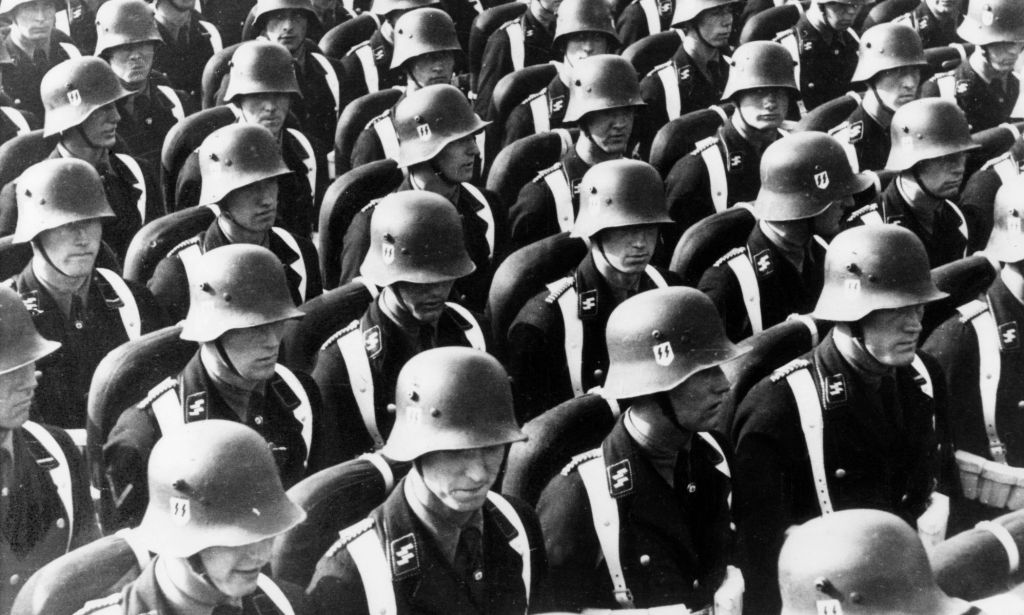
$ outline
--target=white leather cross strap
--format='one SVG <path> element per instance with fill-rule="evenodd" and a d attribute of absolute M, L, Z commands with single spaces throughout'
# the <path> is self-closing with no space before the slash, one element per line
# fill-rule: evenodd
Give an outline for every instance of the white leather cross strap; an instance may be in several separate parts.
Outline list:
<path fill-rule="evenodd" d="M 679 88 L 679 83 L 678 70 L 674 61 L 671 61 L 655 70 L 663 89 L 665 102 L 665 108 L 668 119 L 670 121 L 679 117 L 681 112 L 681 96 Z"/>
<path fill-rule="evenodd" d="M 270 578 L 260 573 L 257 579 L 257 586 L 271 601 L 278 610 L 284 615 L 295 615 L 293 608 L 283 592 Z"/>
<path fill-rule="evenodd" d="M 54 484 L 68 519 L 68 534 L 66 550 L 70 550 L 73 538 L 75 522 L 72 478 L 66 455 L 54 437 L 42 426 L 32 421 L 27 421 L 22 425 L 26 431 L 31 434 L 55 461 L 56 465 L 47 471 Z"/>
<path fill-rule="evenodd" d="M 379 92 L 379 74 L 375 63 L 371 46 L 367 42 L 357 46 L 350 52 L 356 56 L 361 66 L 368 93 Z"/>
<path fill-rule="evenodd" d="M 495 247 L 495 225 L 494 216 L 488 201 L 482 192 L 475 186 L 469 183 L 462 183 L 461 186 L 476 200 L 483 206 L 475 212 L 478 217 L 486 223 L 487 227 L 485 234 L 489 249 L 489 258 L 493 258 Z"/>
<path fill-rule="evenodd" d="M 573 209 L 571 188 L 563 165 L 560 164 L 558 168 L 544 175 L 543 180 L 549 188 L 553 196 L 560 232 L 571 231 L 575 220 L 575 214 Z"/>
<path fill-rule="evenodd" d="M 299 131 L 292 128 L 288 128 L 288 133 L 297 141 L 304 151 L 306 157 L 304 163 L 307 171 L 306 175 L 311 191 L 311 196 L 314 200 L 317 198 L 316 189 L 317 163 L 312 145 L 306 137 Z"/>
<path fill-rule="evenodd" d="M 306 446 L 305 460 L 307 463 L 312 448 L 313 422 L 312 407 L 307 392 L 293 372 L 281 364 L 275 364 L 275 372 L 293 392 L 299 400 L 299 404 L 293 411 L 293 416 L 302 424 L 301 434 Z"/>
<path fill-rule="evenodd" d="M 134 296 L 123 279 L 114 272 L 104 268 L 97 267 L 96 271 L 110 285 L 121 301 L 122 305 L 118 309 L 119 316 L 130 340 L 138 339 L 141 335 L 141 318 L 138 306 Z"/>
<path fill-rule="evenodd" d="M 1018 571 L 1020 563 L 1020 552 L 1017 544 L 1010 532 L 1002 525 L 997 522 L 991 521 L 983 521 L 974 526 L 978 529 L 986 531 L 992 534 L 1000 543 L 1006 552 L 1008 560 L 1008 574 L 1013 575 Z"/>
<path fill-rule="evenodd" d="M 374 449 L 381 449 L 384 445 L 384 439 L 377 426 L 374 399 L 374 385 L 368 356 L 367 356 L 363 333 L 358 321 L 352 321 L 355 325 L 350 331 L 338 337 L 337 344 L 348 372 L 351 389 L 362 418 L 364 425 L 374 444 Z"/>
<path fill-rule="evenodd" d="M 656 0 L 639 0 L 638 3 L 644 15 L 649 35 L 660 33 L 662 29 L 658 4 Z"/>
<path fill-rule="evenodd" d="M 185 115 L 183 106 L 175 90 L 169 86 L 163 85 L 157 85 L 157 88 L 171 104 L 171 112 L 177 121 L 180 121 L 184 119 Z"/>
<path fill-rule="evenodd" d="M 777 34 L 775 41 L 783 45 L 789 52 L 794 62 L 793 72 L 796 85 L 800 87 L 801 83 L 800 44 L 795 32 L 791 29 Z M 806 115 L 807 111 L 805 104 L 802 99 L 797 98 L 797 105 L 800 111 L 801 115 Z M 794 4 L 800 6 L 799 2 Z"/>
<path fill-rule="evenodd" d="M 214 52 L 215 53 L 223 50 L 223 44 L 221 36 L 217 28 L 212 23 L 203 20 L 199 20 L 198 23 L 208 35 Z"/>
<path fill-rule="evenodd" d="M 937 76 L 935 79 L 936 84 L 940 93 L 940 97 L 947 100 L 956 101 L 956 79 L 954 73 L 948 73 Z"/>
<path fill-rule="evenodd" d="M 385 493 L 391 493 L 395 483 L 393 471 L 387 461 L 379 453 L 365 453 L 357 457 L 370 463 L 380 473 L 384 483 Z"/>
<path fill-rule="evenodd" d="M 976 300 L 958 308 L 962 318 L 969 321 L 973 328 L 977 339 L 979 363 L 979 389 L 983 418 L 990 451 L 993 461 L 1006 464 L 1006 447 L 999 437 L 996 422 L 997 393 L 1001 372 L 1001 360 L 998 327 L 987 303 L 980 300 Z"/>
<path fill-rule="evenodd" d="M 752 333 L 757 334 L 763 330 L 759 287 L 754 269 L 747 250 L 725 261 L 733 272 L 739 284 L 744 303 L 751 326 Z"/>
<path fill-rule="evenodd" d="M 957 205 L 953 202 L 947 199 L 946 202 L 959 219 L 958 231 L 965 239 L 969 239 L 969 230 L 965 216 Z M 962 256 L 966 256 L 966 249 L 965 252 Z"/>
<path fill-rule="evenodd" d="M 523 581 L 526 600 L 529 604 L 532 578 L 532 564 L 530 554 L 531 548 L 524 524 L 510 503 L 500 495 L 490 490 L 487 494 L 487 498 L 500 514 L 506 518 L 516 530 L 517 535 L 509 540 L 510 547 L 520 555 L 522 562 L 521 576 Z"/>
<path fill-rule="evenodd" d="M 725 165 L 722 154 L 717 146 L 718 137 L 709 137 L 700 141 L 696 145 L 707 170 L 711 197 L 716 212 L 725 211 L 728 207 L 728 183 Z"/>
<path fill-rule="evenodd" d="M 399 151 L 399 144 L 394 124 L 388 111 L 373 120 L 371 124 L 377 136 L 386 157 L 393 160 L 397 159 Z"/>
<path fill-rule="evenodd" d="M 143 223 L 150 221 L 146 218 L 147 200 L 147 189 L 145 179 L 141 167 L 135 159 L 127 154 L 117 153 L 115 157 L 127 167 L 135 179 L 134 187 L 140 191 L 140 195 L 136 203 L 136 207 Z"/>
<path fill-rule="evenodd" d="M 477 350 L 486 351 L 486 344 L 484 335 L 482 329 L 471 312 L 471 311 L 459 304 L 452 302 L 446 302 L 445 304 L 451 311 L 455 312 L 470 324 L 470 328 L 463 332 L 471 347 Z"/>
<path fill-rule="evenodd" d="M 298 258 L 290 264 L 290 268 L 299 276 L 299 295 L 304 302 L 310 298 L 307 295 L 308 278 L 304 258 L 298 243 L 292 234 L 286 230 L 278 227 L 272 227 L 272 232 L 288 246 L 292 251 L 298 255 Z"/>
<path fill-rule="evenodd" d="M 593 524 L 612 583 L 615 598 L 620 607 L 626 609 L 634 608 L 632 593 L 626 583 L 622 566 L 619 548 L 619 534 L 620 522 L 617 502 L 610 494 L 606 477 L 606 466 L 600 448 L 585 454 L 592 458 L 580 463 L 577 468 L 589 500 L 593 518 Z"/>
<path fill-rule="evenodd" d="M 532 97 L 528 101 L 527 100 L 533 121 L 535 134 L 539 134 L 550 130 L 550 118 L 547 94 L 546 88 Z"/>
<path fill-rule="evenodd" d="M 505 29 L 510 45 L 509 49 L 514 71 L 522 70 L 525 66 L 525 34 L 519 19 L 506 23 Z"/>
<path fill-rule="evenodd" d="M 803 434 L 808 452 L 816 496 L 822 515 L 828 515 L 834 511 L 828 487 L 824 456 L 824 429 L 821 402 L 816 389 L 813 377 L 808 366 L 796 370 L 785 377 L 792 391 L 799 412 Z"/>
<path fill-rule="evenodd" d="M 359 572 L 367 602 L 368 612 L 374 615 L 397 615 L 397 609 L 390 566 L 376 531 L 371 528 L 347 543 L 346 547 Z"/>
<path fill-rule="evenodd" d="M 325 80 L 331 92 L 334 103 L 334 109 L 335 117 L 340 116 L 340 83 L 334 68 L 325 56 L 319 53 L 314 52 L 309 55 L 321 66 L 325 74 Z"/>
<path fill-rule="evenodd" d="M 0 111 L 11 120 L 10 121 L 17 127 L 17 134 L 23 134 L 29 132 L 31 129 L 25 117 L 16 108 L 8 106 L 0 106 Z"/>

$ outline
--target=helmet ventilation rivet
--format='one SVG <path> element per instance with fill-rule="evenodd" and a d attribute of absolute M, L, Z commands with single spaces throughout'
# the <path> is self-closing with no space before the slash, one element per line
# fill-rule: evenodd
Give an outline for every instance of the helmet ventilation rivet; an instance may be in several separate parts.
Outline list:
<path fill-rule="evenodd" d="M 431 417 L 436 418 L 440 417 L 441 415 L 441 411 L 437 408 L 431 408 L 430 413 Z"/>

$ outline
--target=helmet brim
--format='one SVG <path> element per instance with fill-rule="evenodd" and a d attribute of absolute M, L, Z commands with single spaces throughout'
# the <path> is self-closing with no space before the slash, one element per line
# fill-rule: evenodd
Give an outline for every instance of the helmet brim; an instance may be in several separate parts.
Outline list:
<path fill-rule="evenodd" d="M 469 436 L 463 433 L 448 432 L 440 433 L 432 432 L 428 442 L 418 434 L 404 427 L 406 423 L 396 423 L 396 426 L 384 447 L 380 451 L 385 457 L 400 462 L 410 462 L 428 453 L 449 450 L 465 450 L 510 444 L 527 440 L 528 436 L 517 427 L 497 425 L 488 433 L 476 433 Z"/>
<path fill-rule="evenodd" d="M 40 360 L 51 354 L 60 348 L 62 344 L 42 337 L 36 333 L 36 338 L 30 348 L 6 348 L 5 350 L 14 354 L 21 354 L 28 355 L 29 358 L 21 360 L 12 365 L 8 365 L 0 366 L 0 375 L 6 374 L 15 371 Z"/>
<path fill-rule="evenodd" d="M 453 142 L 467 137 L 476 135 L 492 124 L 492 121 L 485 121 L 476 116 L 474 125 L 470 128 L 448 136 L 443 140 L 439 140 L 435 146 L 429 150 L 419 152 L 415 155 L 402 154 L 401 144 L 399 147 L 399 153 L 395 160 L 400 168 L 407 168 L 419 164 L 428 162 L 437 156 L 443 148 Z"/>
<path fill-rule="evenodd" d="M 700 371 L 720 366 L 748 353 L 752 348 L 747 342 L 739 344 L 731 344 L 725 348 L 697 350 L 686 353 L 685 360 L 693 366 L 691 368 L 680 372 L 670 379 L 656 378 L 657 374 L 648 362 L 641 365 L 625 364 L 612 364 L 609 368 L 606 380 L 602 388 L 604 394 L 615 399 L 628 399 L 672 390 Z M 643 375 L 649 376 L 646 380 Z"/>
<path fill-rule="evenodd" d="M 949 297 L 948 293 L 940 290 L 931 283 L 928 287 L 917 291 L 885 292 L 885 297 L 876 296 L 861 302 L 854 302 L 848 298 L 837 297 L 832 294 L 822 293 L 811 316 L 816 319 L 833 322 L 855 322 L 861 320 L 872 312 L 878 310 L 897 309 L 913 306 L 929 304 Z"/>
<path fill-rule="evenodd" d="M 239 313 L 233 313 L 230 318 L 223 317 L 215 319 L 210 319 L 207 314 L 200 314 L 199 317 L 186 318 L 182 323 L 181 339 L 194 342 L 205 343 L 214 341 L 230 330 L 250 328 L 295 319 L 303 318 L 305 314 L 293 306 L 283 307 L 274 315 L 269 317 L 258 311 L 247 311 Z"/>
<path fill-rule="evenodd" d="M 755 201 L 755 213 L 758 219 L 770 222 L 780 222 L 793 221 L 813 218 L 824 212 L 838 200 L 846 198 L 862 192 L 875 185 L 873 177 L 867 173 L 857 173 L 851 175 L 847 181 L 837 186 L 826 196 L 827 200 L 813 210 L 790 213 L 784 213 L 790 210 L 802 208 L 800 204 L 794 205 L 794 199 L 806 198 L 801 194 L 779 193 L 762 189 Z"/>

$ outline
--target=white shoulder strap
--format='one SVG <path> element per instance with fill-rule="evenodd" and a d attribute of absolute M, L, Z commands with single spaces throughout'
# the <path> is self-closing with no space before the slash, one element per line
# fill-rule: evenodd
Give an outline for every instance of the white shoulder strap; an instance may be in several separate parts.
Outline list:
<path fill-rule="evenodd" d="M 575 220 L 575 215 L 573 210 L 571 189 L 563 166 L 556 171 L 543 175 L 543 179 L 551 191 L 554 199 L 560 231 L 565 232 L 571 230 Z"/>
<path fill-rule="evenodd" d="M 0 112 L 7 116 L 17 128 L 17 134 L 23 134 L 29 132 L 31 129 L 23 115 L 16 108 L 8 106 L 0 106 Z"/>
<path fill-rule="evenodd" d="M 915 355 L 911 365 L 920 380 L 918 384 L 922 392 L 923 393 L 930 398 L 934 398 L 934 391 L 931 376 L 924 363 L 918 355 Z"/>
<path fill-rule="evenodd" d="M 941 98 L 954 101 L 956 100 L 956 76 L 952 73 L 948 73 L 937 76 L 935 79 L 939 92 Z"/>
<path fill-rule="evenodd" d="M 299 294 L 303 301 L 310 299 L 307 295 L 308 279 L 305 261 L 301 250 L 296 239 L 291 233 L 284 229 L 274 226 L 271 231 L 280 239 L 294 252 L 298 255 L 298 259 L 291 263 L 290 268 L 299 275 Z"/>
<path fill-rule="evenodd" d="M 790 54 L 794 62 L 793 72 L 796 85 L 800 88 L 801 82 L 801 71 L 799 41 L 793 29 L 781 32 L 777 36 L 775 40 L 784 46 Z M 805 115 L 807 110 L 801 97 L 796 102 L 802 116 Z M 798 1 L 795 5 L 801 8 L 801 4 Z"/>
<path fill-rule="evenodd" d="M 149 222 L 146 216 L 147 194 L 147 188 L 145 180 L 141 167 L 135 159 L 127 154 L 117 153 L 116 156 L 129 170 L 136 180 L 133 186 L 141 192 L 136 205 L 143 223 Z"/>
<path fill-rule="evenodd" d="M 197 269 L 199 260 L 202 255 L 202 249 L 197 241 L 178 251 L 177 255 L 185 269 L 187 278 L 191 279 Z"/>
<path fill-rule="evenodd" d="M 268 577 L 264 574 L 260 573 L 257 579 L 257 585 L 281 613 L 283 615 L 295 615 L 295 612 L 287 598 L 281 589 Z"/>
<path fill-rule="evenodd" d="M 486 223 L 487 227 L 485 234 L 489 249 L 489 258 L 493 258 L 495 247 L 495 223 L 494 216 L 488 201 L 482 192 L 475 186 L 469 183 L 462 183 L 461 186 L 482 205 L 482 208 L 476 212 L 477 216 Z"/>
<path fill-rule="evenodd" d="M 112 271 L 104 268 L 97 267 L 96 270 L 112 288 L 121 300 L 122 305 L 118 310 L 119 315 L 129 339 L 134 340 L 141 337 L 141 318 L 136 299 L 123 279 Z"/>
<path fill-rule="evenodd" d="M 656 73 L 661 83 L 664 92 L 665 106 L 668 119 L 670 121 L 679 117 L 681 112 L 681 97 L 679 87 L 677 69 L 674 61 L 658 69 Z"/>
<path fill-rule="evenodd" d="M 340 83 L 336 72 L 328 59 L 320 53 L 313 52 L 309 55 L 321 66 L 325 73 L 325 80 L 331 92 L 334 103 L 335 116 L 337 117 L 340 112 Z"/>
<path fill-rule="evenodd" d="M 527 603 L 529 603 L 532 576 L 529 539 L 525 527 L 515 509 L 507 500 L 497 493 L 490 490 L 487 494 L 487 498 L 495 507 L 512 525 L 517 530 L 517 535 L 509 541 L 510 547 L 519 554 L 522 560 L 522 576 Z"/>
<path fill-rule="evenodd" d="M 566 360 L 574 397 L 578 397 L 584 394 L 582 379 L 582 358 L 583 326 L 578 314 L 578 295 L 574 287 L 569 287 L 558 297 L 557 302 L 562 316 L 564 333 L 564 347 Z M 549 289 L 553 291 L 557 282 L 548 285 Z"/>
<path fill-rule="evenodd" d="M 368 612 L 377 615 L 398 615 L 391 571 L 384 549 L 376 531 L 371 528 L 347 543 L 346 547 L 359 572 L 367 602 Z"/>
<path fill-rule="evenodd" d="M 223 44 L 221 36 L 217 28 L 211 23 L 203 20 L 199 20 L 198 23 L 209 36 L 214 53 L 216 53 L 223 50 Z"/>
<path fill-rule="evenodd" d="M 529 100 L 529 107 L 533 121 L 535 134 L 539 134 L 550 130 L 550 117 L 549 106 L 546 87 L 539 95 L 536 95 Z"/>
<path fill-rule="evenodd" d="M 362 285 L 366 290 L 372 299 L 376 299 L 380 293 L 380 289 L 376 285 L 365 278 L 361 276 L 357 276 L 350 281 L 356 282 Z"/>
<path fill-rule="evenodd" d="M 725 453 L 718 442 L 709 432 L 697 432 L 697 435 L 711 447 L 722 457 L 722 461 L 716 465 L 716 469 L 726 477 L 731 478 L 731 471 L 729 467 Z"/>
<path fill-rule="evenodd" d="M 978 314 L 969 319 L 977 337 L 979 362 L 979 389 L 984 422 L 993 461 L 1006 464 L 1006 447 L 999 437 L 996 424 L 996 406 L 998 386 L 1001 375 L 1001 359 L 998 327 L 989 307 L 980 300 L 976 300 L 958 308 L 962 316 Z"/>
<path fill-rule="evenodd" d="M 184 119 L 185 115 L 183 106 L 176 92 L 170 86 L 162 85 L 157 85 L 157 89 L 166 97 L 171 104 L 171 112 L 178 122 Z"/>
<path fill-rule="evenodd" d="M 169 388 L 158 396 L 150 404 L 151 408 L 159 426 L 161 433 L 165 435 L 180 427 L 184 424 L 184 411 L 177 393 L 177 385 Z"/>
<path fill-rule="evenodd" d="M 510 54 L 513 65 L 513 70 L 522 70 L 525 66 L 525 35 L 519 20 L 515 20 L 508 23 L 505 28 L 510 44 Z"/>
<path fill-rule="evenodd" d="M 377 136 L 386 157 L 393 160 L 397 160 L 399 149 L 399 143 L 395 129 L 394 124 L 389 112 L 385 112 L 381 117 L 371 124 Z"/>
<path fill-rule="evenodd" d="M 832 130 L 828 133 L 837 139 L 842 146 L 853 171 L 856 173 L 860 172 L 859 163 L 856 148 L 850 141 L 850 125 L 845 122 Z"/>
<path fill-rule="evenodd" d="M 293 372 L 283 365 L 275 364 L 275 372 L 295 394 L 299 401 L 299 406 L 293 411 L 293 415 L 302 425 L 301 433 L 306 446 L 306 459 L 307 463 L 312 447 L 313 423 L 312 406 L 306 390 Z"/>
<path fill-rule="evenodd" d="M 960 233 L 965 239 L 969 240 L 969 230 L 966 218 L 959 207 L 953 202 L 947 199 L 946 202 L 959 219 L 958 229 Z M 966 256 L 966 254 L 960 256 Z"/>
<path fill-rule="evenodd" d="M 68 56 L 70 60 L 71 59 L 76 59 L 82 57 L 81 51 L 73 44 L 65 42 L 58 43 Z"/>
<path fill-rule="evenodd" d="M 1004 185 L 1014 178 L 1020 176 L 1020 167 L 1011 155 L 1007 155 L 991 166 Z M 0 108 L 5 110 L 8 108 Z"/>
<path fill-rule="evenodd" d="M 656 0 L 639 0 L 640 7 L 643 12 L 649 35 L 660 33 L 662 29 L 661 27 L 660 12 Z"/>
<path fill-rule="evenodd" d="M 868 225 L 876 225 L 885 223 L 880 211 L 881 205 L 879 203 L 879 209 L 866 212 L 859 217 L 863 224 Z"/>
<path fill-rule="evenodd" d="M 355 47 L 352 51 L 360 62 L 367 90 L 370 93 L 379 91 L 379 74 L 374 60 L 372 47 L 365 43 Z"/>
<path fill-rule="evenodd" d="M 486 163 L 486 158 L 487 146 L 486 148 L 487 131 L 480 131 L 474 137 L 479 153 L 479 163 L 482 169 Z"/>
<path fill-rule="evenodd" d="M 594 526 L 611 579 L 616 601 L 622 609 L 630 609 L 634 607 L 632 594 L 626 584 L 622 566 L 619 548 L 619 534 L 620 524 L 617 501 L 611 496 L 608 488 L 604 458 L 599 448 L 595 457 L 579 464 L 577 468 L 588 497 L 592 513 Z"/>
<path fill-rule="evenodd" d="M 716 212 L 725 211 L 728 207 L 728 180 L 724 161 L 720 150 L 717 144 L 717 137 L 708 137 L 708 140 L 715 141 L 715 145 L 707 144 L 707 140 L 702 140 L 695 145 L 701 149 L 701 156 L 707 170 L 712 202 Z"/>
<path fill-rule="evenodd" d="M 453 302 L 446 302 L 445 305 L 450 309 L 458 314 L 470 324 L 471 328 L 465 331 L 464 334 L 471 347 L 477 350 L 486 351 L 486 344 L 482 329 L 470 311 L 461 305 Z"/>
<path fill-rule="evenodd" d="M 121 538 L 129 547 L 135 556 L 137 562 L 140 569 L 144 568 L 152 558 L 150 552 L 142 543 L 135 528 L 123 528 L 114 534 Z"/>
<path fill-rule="evenodd" d="M 381 475 L 384 485 L 384 491 L 389 494 L 394 487 L 395 481 L 394 474 L 388 462 L 379 453 L 365 453 L 357 457 L 370 463 Z"/>
<path fill-rule="evenodd" d="M 312 198 L 317 199 L 316 193 L 317 163 L 312 145 L 306 137 L 299 131 L 290 127 L 288 131 L 296 140 L 300 144 L 306 155 L 305 164 L 307 171 L 307 179 L 310 187 Z"/>
<path fill-rule="evenodd" d="M 799 411 L 802 429 L 809 457 L 816 495 L 822 515 L 828 515 L 834 511 L 828 488 L 824 456 L 824 432 L 822 407 L 813 378 L 809 368 L 800 368 L 785 377 L 791 389 Z"/>
<path fill-rule="evenodd" d="M 73 491 L 72 478 L 66 455 L 56 440 L 43 426 L 31 421 L 26 421 L 23 426 L 43 447 L 55 461 L 57 465 L 48 471 L 49 475 L 55 486 L 68 518 L 68 537 L 66 550 L 70 550 L 75 526 Z"/>
<path fill-rule="evenodd" d="M 728 260 L 727 264 L 734 274 L 739 284 L 744 303 L 751 326 L 752 331 L 755 335 L 763 330 L 759 287 L 751 260 L 746 252 Z"/>
<path fill-rule="evenodd" d="M 669 285 L 662 275 L 655 267 L 649 265 L 645 267 L 645 273 L 652 282 L 659 288 L 665 288 Z"/>
<path fill-rule="evenodd" d="M 381 449 L 384 445 L 384 440 L 377 426 L 374 399 L 374 383 L 361 327 L 356 326 L 352 330 L 338 338 L 337 343 L 348 372 L 351 389 L 365 426 L 374 443 L 374 449 Z"/>

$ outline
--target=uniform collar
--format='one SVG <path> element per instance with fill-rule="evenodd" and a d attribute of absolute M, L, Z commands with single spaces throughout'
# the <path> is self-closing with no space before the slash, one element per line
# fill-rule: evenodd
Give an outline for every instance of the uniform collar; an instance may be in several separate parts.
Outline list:
<path fill-rule="evenodd" d="M 168 570 L 166 558 L 158 557 L 153 564 L 155 581 L 163 597 L 171 606 L 175 613 L 186 613 L 198 615 L 210 615 L 217 606 L 231 603 L 222 593 L 193 573 L 189 573 L 188 587 L 179 587 Z M 234 604 L 241 607 L 241 600 Z"/>

